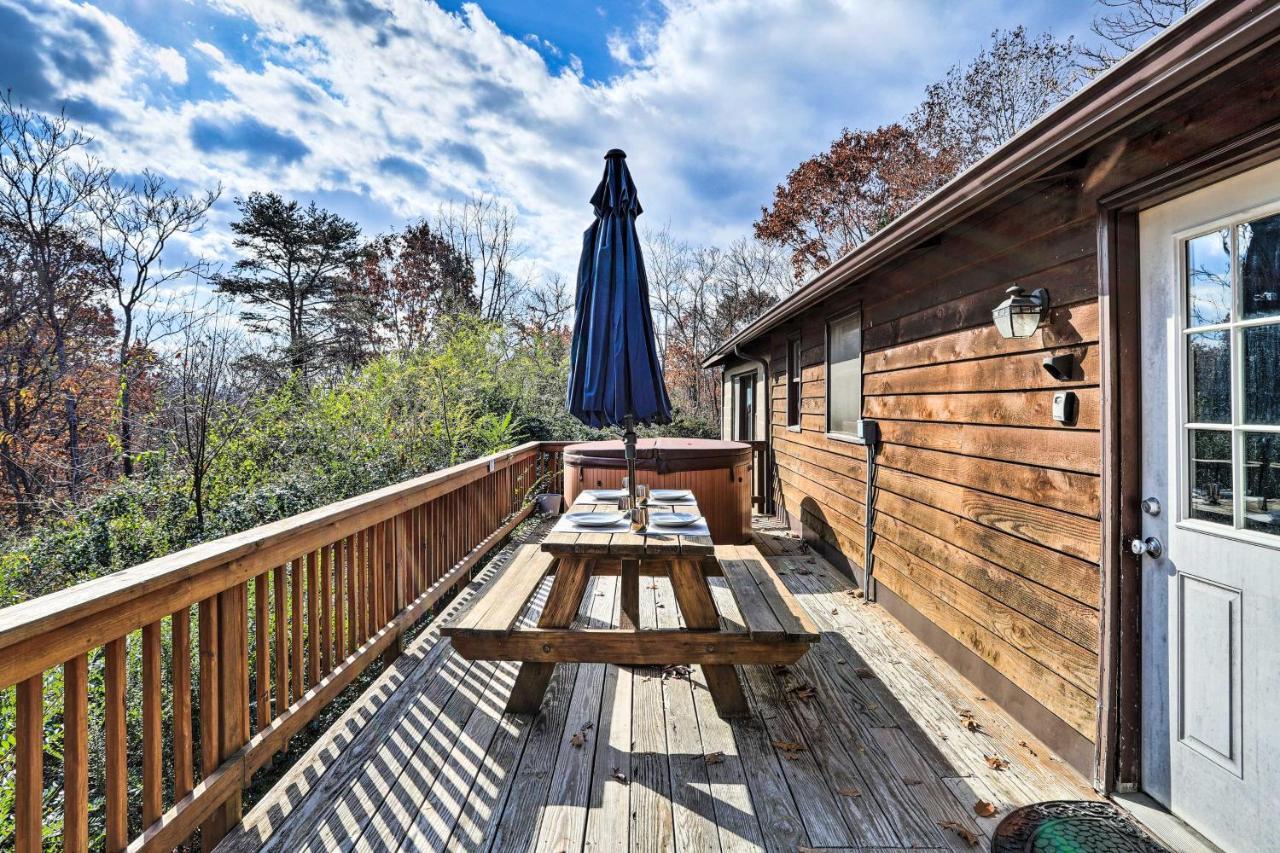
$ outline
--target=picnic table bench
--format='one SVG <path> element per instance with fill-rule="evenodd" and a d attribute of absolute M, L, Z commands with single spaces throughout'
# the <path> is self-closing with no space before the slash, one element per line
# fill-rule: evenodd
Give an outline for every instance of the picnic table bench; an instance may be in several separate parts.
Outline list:
<path fill-rule="evenodd" d="M 746 714 L 747 705 L 734 664 L 792 664 L 819 638 L 816 627 L 755 546 L 715 546 L 708 535 L 652 525 L 649 532 L 633 533 L 628 529 L 579 531 L 563 519 L 540 546 L 524 545 L 500 577 L 443 631 L 463 658 L 523 662 L 506 707 L 510 713 L 537 713 L 556 664 L 599 662 L 630 665 L 700 664 L 718 711 L 726 717 Z M 621 614 L 619 627 L 573 627 L 591 575 L 621 575 Z M 639 579 L 643 576 L 669 577 L 686 627 L 679 629 L 640 628 L 639 619 Z M 737 604 L 742 622 L 726 620 L 717 610 L 707 578 L 723 577 Z M 535 627 L 520 626 L 518 622 L 548 574 L 555 575 Z M 573 512 L 612 511 L 585 492 L 572 507 Z M 696 503 L 670 504 L 650 503 L 651 515 L 677 510 L 697 513 Z"/>

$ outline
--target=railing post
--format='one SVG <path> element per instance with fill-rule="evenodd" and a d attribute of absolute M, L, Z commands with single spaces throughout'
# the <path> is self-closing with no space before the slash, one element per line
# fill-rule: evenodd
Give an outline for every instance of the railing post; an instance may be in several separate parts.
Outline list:
<path fill-rule="evenodd" d="M 246 585 L 239 583 L 217 595 L 217 674 L 219 717 L 217 749 L 219 765 L 227 760 L 248 741 L 248 689 L 247 668 L 248 650 Z M 211 849 L 241 817 L 241 789 L 237 787 L 208 820 L 202 834 L 202 843 Z"/>
<path fill-rule="evenodd" d="M 403 611 L 407 605 L 408 574 L 411 570 L 409 530 L 409 526 L 406 513 L 400 513 L 394 517 L 392 529 L 393 538 L 392 559 L 391 619 Z M 384 660 L 389 663 L 399 656 L 402 650 L 401 638 L 397 635 L 384 653 Z"/>

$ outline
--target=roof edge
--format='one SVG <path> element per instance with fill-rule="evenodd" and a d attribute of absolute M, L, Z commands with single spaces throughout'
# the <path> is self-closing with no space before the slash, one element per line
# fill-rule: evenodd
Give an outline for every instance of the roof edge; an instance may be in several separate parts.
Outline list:
<path fill-rule="evenodd" d="M 1057 163 L 1076 154 L 1131 123 L 1178 92 L 1189 80 L 1208 81 L 1204 73 L 1225 60 L 1241 60 L 1247 47 L 1280 35 L 1280 0 L 1246 3 L 1211 0 L 1167 29 L 883 228 L 814 276 L 743 329 L 721 343 L 701 364 L 707 369 L 725 360 L 735 348 L 746 344 L 844 286 L 1009 193 Z"/>

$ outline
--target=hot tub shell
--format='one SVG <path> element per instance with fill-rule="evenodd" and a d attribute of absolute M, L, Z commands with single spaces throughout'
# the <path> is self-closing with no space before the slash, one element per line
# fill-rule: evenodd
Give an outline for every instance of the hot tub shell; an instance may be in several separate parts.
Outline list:
<path fill-rule="evenodd" d="M 701 439 L 656 438 L 639 440 L 637 444 L 637 482 L 653 488 L 685 488 L 693 491 L 716 544 L 743 544 L 750 540 L 751 528 L 752 451 L 750 445 L 735 442 Z M 564 486 L 566 502 L 570 506 L 583 489 L 621 488 L 626 469 L 623 442 L 617 440 L 589 442 L 567 446 L 564 451 Z"/>

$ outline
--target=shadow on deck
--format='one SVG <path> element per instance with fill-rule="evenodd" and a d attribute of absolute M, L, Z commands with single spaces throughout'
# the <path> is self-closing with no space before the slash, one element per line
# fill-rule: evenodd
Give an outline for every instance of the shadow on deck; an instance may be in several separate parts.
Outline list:
<path fill-rule="evenodd" d="M 1094 797 L 1082 778 L 882 611 L 852 595 L 849 581 L 797 540 L 761 520 L 756 541 L 822 631 L 822 641 L 793 667 L 742 667 L 753 714 L 728 723 L 716 714 L 699 669 L 559 665 L 540 714 L 531 719 L 502 714 L 517 664 L 464 661 L 439 634 L 438 624 L 460 610 L 505 568 L 514 544 L 488 565 L 224 840 L 217 850 L 622 850 L 971 849 L 966 832 L 986 849 L 990 833 L 1008 810 L 1035 801 Z M 579 619 L 597 626 L 617 625 L 617 577 L 593 578 Z M 679 616 L 669 582 L 642 580 L 642 625 L 670 626 Z M 992 818 L 974 813 L 980 800 L 996 807 Z"/>

